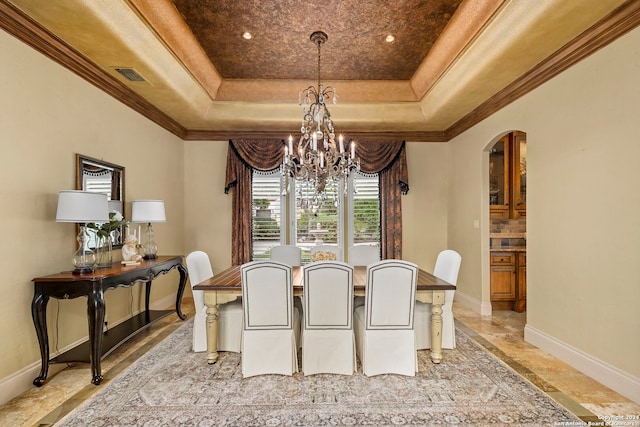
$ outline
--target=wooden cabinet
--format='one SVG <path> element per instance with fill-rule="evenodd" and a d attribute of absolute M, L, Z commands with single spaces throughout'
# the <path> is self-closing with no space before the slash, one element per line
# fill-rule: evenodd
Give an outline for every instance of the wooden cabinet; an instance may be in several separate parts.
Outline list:
<path fill-rule="evenodd" d="M 514 131 L 504 136 L 493 145 L 489 157 L 489 174 L 490 219 L 513 219 L 524 218 L 526 214 L 526 136 L 525 132 Z"/>
<path fill-rule="evenodd" d="M 491 267 L 490 271 L 491 283 L 491 302 L 500 301 L 511 302 L 515 300 L 516 284 L 515 254 L 506 252 L 491 252 Z"/>
<path fill-rule="evenodd" d="M 492 304 L 492 308 L 496 310 L 506 310 L 513 309 L 516 311 L 521 312 L 526 309 L 526 252 L 491 252 L 490 271 L 490 297 Z"/>
<path fill-rule="evenodd" d="M 517 276 L 516 297 L 514 305 L 514 310 L 517 312 L 522 312 L 526 310 L 526 252 L 519 252 L 517 258 Z"/>

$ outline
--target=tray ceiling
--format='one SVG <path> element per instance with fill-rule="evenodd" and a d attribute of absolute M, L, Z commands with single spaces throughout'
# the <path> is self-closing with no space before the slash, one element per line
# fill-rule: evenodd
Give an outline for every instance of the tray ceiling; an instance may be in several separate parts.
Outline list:
<path fill-rule="evenodd" d="M 446 141 L 606 43 L 638 25 L 638 2 L 618 0 L 438 0 L 356 1 L 330 0 L 245 2 L 229 0 L 122 0 L 100 1 L 72 0 L 0 0 L 0 26 L 69 68 L 128 105 L 184 139 L 217 139 L 237 135 L 280 136 L 298 131 L 302 114 L 297 93 L 317 81 L 317 49 L 308 36 L 319 29 L 330 37 L 321 50 L 321 77 L 323 84 L 335 87 L 339 96 L 338 104 L 329 106 L 338 131 L 364 135 L 394 137 L 419 141 Z M 143 80 L 128 80 L 132 72 Z M 391 34 L 393 42 L 384 40 Z"/>

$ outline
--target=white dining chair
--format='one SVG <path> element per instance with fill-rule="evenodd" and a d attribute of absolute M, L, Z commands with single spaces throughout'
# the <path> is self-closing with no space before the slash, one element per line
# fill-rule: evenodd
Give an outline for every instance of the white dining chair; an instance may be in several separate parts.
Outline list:
<path fill-rule="evenodd" d="M 418 350 L 431 349 L 431 316 L 432 304 L 417 301 L 415 309 L 415 322 L 416 344 Z M 455 286 L 457 283 L 457 279 L 461 263 L 461 256 L 458 252 L 448 249 L 441 252 L 437 258 L 434 270 L 433 275 Z M 454 318 L 452 308 L 455 295 L 455 290 L 445 290 L 445 301 L 442 307 L 442 349 L 453 349 L 456 347 Z"/>
<path fill-rule="evenodd" d="M 327 261 L 331 260 L 338 261 L 343 261 L 342 249 L 336 245 L 318 245 L 310 248 L 312 262 L 315 261 Z"/>
<path fill-rule="evenodd" d="M 368 376 L 388 373 L 414 376 L 418 369 L 413 326 L 416 288 L 418 269 L 417 265 L 406 261 L 396 260 L 385 260 L 368 265 L 364 306 L 357 307 L 354 312 L 354 328 L 357 354 L 363 367 L 363 373 Z"/>
<path fill-rule="evenodd" d="M 243 305 L 242 376 L 247 377 L 265 374 L 293 375 L 298 370 L 297 347 L 295 330 L 300 328 L 299 311 L 294 307 L 293 299 L 292 266 L 270 261 L 254 261 L 241 265 Z"/>
<path fill-rule="evenodd" d="M 241 297 L 234 301 L 218 306 L 218 351 L 241 352 L 242 321 L 243 316 Z M 206 307 L 204 303 L 204 291 L 192 289 L 193 298 L 196 311 L 193 327 L 193 342 L 192 347 L 194 352 L 202 352 L 207 350 L 206 325 Z M 187 255 L 186 260 L 187 268 L 192 288 L 199 283 L 214 276 L 209 257 L 204 251 L 193 251 Z"/>
<path fill-rule="evenodd" d="M 280 262 L 292 266 L 301 266 L 302 262 L 302 251 L 300 247 L 293 245 L 279 245 L 281 246 L 276 246 L 271 249 L 270 258 L 271 261 Z M 294 304 L 301 314 L 303 313 L 303 306 L 302 297 L 299 296 L 294 298 Z M 297 339 L 298 347 L 301 348 L 301 340 Z M 298 331 L 298 339 L 300 333 Z"/>
<path fill-rule="evenodd" d="M 281 245 L 279 246 L 275 246 L 271 249 L 270 258 L 271 261 L 279 262 L 287 264 L 293 266 L 301 266 L 301 248 L 294 245 Z"/>
<path fill-rule="evenodd" d="M 320 261 L 307 264 L 304 268 L 303 294 L 304 302 L 304 313 L 302 327 L 302 370 L 305 375 L 324 373 L 352 375 L 356 368 L 355 340 L 353 330 L 353 267 L 343 262 L 333 261 Z"/>
<path fill-rule="evenodd" d="M 373 263 L 380 261 L 380 249 L 377 247 L 369 245 L 355 245 L 349 247 L 348 252 L 348 263 L 354 266 L 366 266 Z"/>

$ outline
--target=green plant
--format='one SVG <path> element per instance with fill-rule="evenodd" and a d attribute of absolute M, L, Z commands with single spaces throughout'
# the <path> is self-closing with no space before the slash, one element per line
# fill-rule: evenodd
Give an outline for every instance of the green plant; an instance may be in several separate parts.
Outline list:
<path fill-rule="evenodd" d="M 124 226 L 128 226 L 128 223 L 120 212 L 115 210 L 109 213 L 109 221 L 101 224 L 95 223 L 88 223 L 87 228 L 94 230 L 99 241 L 110 236 L 112 232 L 119 229 Z"/>

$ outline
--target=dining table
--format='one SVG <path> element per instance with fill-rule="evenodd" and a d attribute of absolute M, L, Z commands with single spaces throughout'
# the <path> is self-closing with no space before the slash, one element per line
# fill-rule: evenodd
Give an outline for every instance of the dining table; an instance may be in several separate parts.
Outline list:
<path fill-rule="evenodd" d="M 207 363 L 212 364 L 218 360 L 217 342 L 218 328 L 218 305 L 233 301 L 242 295 L 241 265 L 235 265 L 195 285 L 192 289 L 204 291 L 204 300 L 206 307 Z M 431 351 L 430 355 L 432 362 L 438 364 L 442 359 L 442 306 L 445 301 L 445 290 L 456 290 L 455 286 L 419 268 L 416 287 L 416 300 L 425 303 L 431 303 Z M 364 296 L 365 292 L 367 273 L 367 266 L 355 266 L 353 278 L 354 296 Z M 303 292 L 303 266 L 294 266 L 292 270 L 292 280 L 294 292 L 294 296 L 301 296 Z"/>

